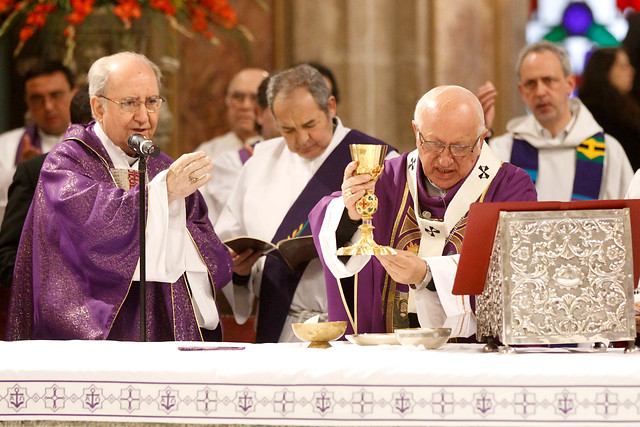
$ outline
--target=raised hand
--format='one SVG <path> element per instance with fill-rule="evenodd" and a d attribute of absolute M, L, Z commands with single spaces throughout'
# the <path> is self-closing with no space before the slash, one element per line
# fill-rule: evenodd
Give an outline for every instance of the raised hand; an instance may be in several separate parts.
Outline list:
<path fill-rule="evenodd" d="M 33 158 L 42 153 L 42 150 L 32 145 L 29 135 L 24 135 L 24 142 L 19 161 L 20 162 Z"/>
<path fill-rule="evenodd" d="M 212 170 L 213 166 L 210 157 L 203 152 L 196 152 L 183 155 L 174 162 L 169 168 L 166 180 L 169 203 L 180 198 L 184 198 L 192 194 L 209 181 L 212 177 L 208 172 Z"/>
<path fill-rule="evenodd" d="M 493 122 L 495 118 L 495 104 L 497 96 L 497 92 L 492 82 L 488 81 L 478 89 L 477 97 L 480 101 L 482 105 L 485 118 L 485 123 L 487 128 L 491 130 Z"/>

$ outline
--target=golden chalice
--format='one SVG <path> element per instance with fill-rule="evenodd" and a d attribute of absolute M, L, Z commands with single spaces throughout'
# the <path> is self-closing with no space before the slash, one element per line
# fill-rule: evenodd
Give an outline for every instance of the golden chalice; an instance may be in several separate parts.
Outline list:
<path fill-rule="evenodd" d="M 337 254 L 340 256 L 345 255 L 349 256 L 356 255 L 395 255 L 396 251 L 392 248 L 387 246 L 380 246 L 374 241 L 373 234 L 372 216 L 378 210 L 378 199 L 372 190 L 367 190 L 364 196 L 359 199 L 355 205 L 357 211 L 362 217 L 362 223 L 359 227 L 362 233 L 360 238 L 354 245 L 338 249 Z M 375 182 L 383 170 L 383 164 L 387 150 L 387 145 L 361 144 L 351 144 L 350 148 L 352 159 L 359 162 L 355 173 L 358 175 L 370 174 Z"/>

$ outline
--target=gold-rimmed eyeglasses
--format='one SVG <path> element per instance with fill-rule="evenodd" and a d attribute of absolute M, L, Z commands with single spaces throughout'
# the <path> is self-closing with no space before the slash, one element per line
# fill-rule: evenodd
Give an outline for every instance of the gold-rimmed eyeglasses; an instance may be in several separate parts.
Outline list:
<path fill-rule="evenodd" d="M 140 106 L 143 102 L 135 98 L 126 98 L 120 101 L 113 100 L 103 95 L 97 95 L 98 97 L 103 98 L 114 103 L 119 105 L 124 112 L 131 113 L 135 113 L 139 110 Z M 158 111 L 164 105 L 165 101 L 164 99 L 158 96 L 155 96 L 145 99 L 144 104 L 147 111 L 151 113 Z"/>
<path fill-rule="evenodd" d="M 481 138 L 480 134 L 473 145 L 444 144 L 440 142 L 433 141 L 429 141 L 424 138 L 420 131 L 418 131 L 420 142 L 421 147 L 427 151 L 438 154 L 443 152 L 447 147 L 453 156 L 459 157 L 463 157 L 468 155 L 472 153 L 477 145 Z"/>

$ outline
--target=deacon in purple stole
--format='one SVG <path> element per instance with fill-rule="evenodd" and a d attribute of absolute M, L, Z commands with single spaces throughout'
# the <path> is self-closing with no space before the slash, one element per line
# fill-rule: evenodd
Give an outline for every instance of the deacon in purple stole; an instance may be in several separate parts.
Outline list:
<path fill-rule="evenodd" d="M 290 208 L 272 239 L 273 244 L 286 238 L 310 235 L 312 231 L 305 224 L 310 211 L 323 196 L 339 187 L 341 180 L 340 174 L 350 159 L 349 144 L 384 144 L 383 142 L 355 130 L 350 130 L 317 171 Z M 256 342 L 278 342 L 288 314 L 297 287 L 307 265 L 293 272 L 282 259 L 274 257 L 268 257 L 265 262 L 260 291 L 259 312 Z M 291 236 L 291 230 L 300 230 L 295 236 Z"/>
<path fill-rule="evenodd" d="M 139 256 L 139 185 L 130 181 L 130 190 L 117 185 L 112 161 L 94 128 L 97 124 L 93 122 L 88 125 L 71 125 L 62 141 L 49 154 L 43 167 L 32 205 L 25 223 L 17 258 L 13 282 L 6 335 L 7 340 L 34 339 L 94 339 L 139 340 L 139 282 L 133 280 Z M 197 321 L 186 273 L 174 283 L 147 282 L 146 295 L 147 337 L 149 341 L 174 340 L 203 340 L 202 334 Z M 207 210 L 201 195 L 197 191 L 186 198 L 186 227 L 217 291 L 231 279 L 231 259 L 227 249 L 217 237 L 207 217 Z M 167 155 L 148 159 L 147 172 L 149 181 L 174 162 Z"/>
<path fill-rule="evenodd" d="M 470 171 L 446 191 L 432 184 L 435 179 L 427 178 L 419 150 L 385 161 L 382 173 L 375 184 L 375 194 L 379 199 L 377 212 L 373 215 L 374 239 L 380 245 L 411 252 L 423 259 L 427 257 L 459 254 L 464 235 L 468 210 L 472 202 L 536 201 L 535 187 L 526 172 L 508 163 L 501 163 L 479 136 L 475 144 L 482 144 L 481 152 L 475 163 L 469 163 Z M 336 257 L 336 250 L 339 245 L 336 230 L 344 222 L 345 210 L 344 193 L 337 192 L 322 199 L 309 216 L 312 232 L 324 268 L 327 290 L 329 321 L 345 320 L 349 323 L 347 333 L 379 333 L 392 332 L 397 328 L 409 327 L 408 312 L 410 283 L 398 283 L 390 276 L 377 258 L 368 256 Z M 437 101 L 444 99 L 459 101 L 461 97 L 469 104 L 472 94 L 465 89 L 454 86 L 434 89 L 439 95 L 432 95 Z M 420 295 L 427 292 L 437 304 L 445 296 L 428 287 L 415 291 L 416 304 L 421 303 Z M 434 127 L 433 134 L 444 140 L 451 129 Z M 422 327 L 430 314 L 423 315 L 418 307 L 418 315 Z M 417 146 L 422 147 L 422 138 L 418 133 L 419 126 L 415 123 Z M 470 331 L 459 336 L 473 335 L 473 329 L 461 324 L 461 329 Z M 482 118 L 480 105 L 476 98 L 471 105 L 479 110 Z M 428 136 L 430 129 L 424 124 L 423 131 Z M 345 177 L 343 192 L 349 183 Z M 447 123 L 446 119 L 439 118 L 440 123 Z M 443 155 L 436 151 L 428 155 Z M 472 305 L 467 295 L 466 304 Z M 471 313 L 472 307 L 467 307 L 467 313 Z M 431 191 L 426 187 L 430 181 Z"/>

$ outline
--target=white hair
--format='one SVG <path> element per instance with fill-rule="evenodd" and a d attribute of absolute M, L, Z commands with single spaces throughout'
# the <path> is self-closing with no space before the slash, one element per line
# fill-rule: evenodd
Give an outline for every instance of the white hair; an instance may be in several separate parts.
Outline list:
<path fill-rule="evenodd" d="M 89 96 L 102 95 L 106 94 L 110 73 L 110 68 L 113 63 L 124 58 L 131 58 L 136 59 L 150 66 L 155 73 L 159 89 L 161 85 L 162 74 L 158 66 L 150 60 L 144 55 L 135 52 L 125 51 L 100 58 L 93 63 L 88 73 L 89 92 Z"/>

